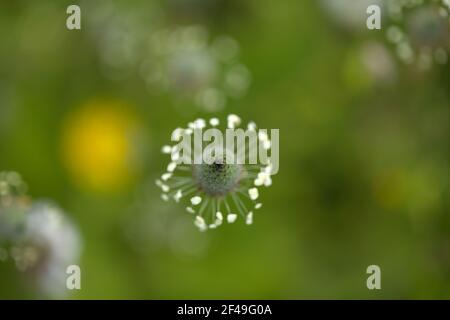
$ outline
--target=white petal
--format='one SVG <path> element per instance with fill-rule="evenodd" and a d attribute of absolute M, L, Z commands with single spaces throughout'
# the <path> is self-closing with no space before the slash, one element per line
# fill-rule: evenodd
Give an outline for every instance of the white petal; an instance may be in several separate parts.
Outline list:
<path fill-rule="evenodd" d="M 171 154 L 171 160 L 175 162 L 179 160 L 180 158 L 180 154 L 179 152 L 175 152 Z"/>
<path fill-rule="evenodd" d="M 207 226 L 204 220 L 201 216 L 196 216 L 194 223 L 199 229 L 201 231 L 205 231 L 207 230 Z"/>
<path fill-rule="evenodd" d="M 255 131 L 256 129 L 256 123 L 254 122 L 249 122 L 247 126 L 247 129 L 250 131 Z"/>
<path fill-rule="evenodd" d="M 158 179 L 156 180 L 155 181 L 156 186 L 161 187 L 163 183 L 162 182 L 162 181 Z"/>
<path fill-rule="evenodd" d="M 162 184 L 161 187 L 162 191 L 166 193 L 170 191 L 170 187 L 168 185 Z"/>
<path fill-rule="evenodd" d="M 161 196 L 162 200 L 167 201 L 169 200 L 169 196 L 166 194 L 161 194 Z"/>
<path fill-rule="evenodd" d="M 167 181 L 172 175 L 172 173 L 164 173 L 161 177 L 161 178 L 163 181 Z"/>
<path fill-rule="evenodd" d="M 195 210 L 191 207 L 186 207 L 187 212 L 194 214 L 195 212 Z"/>
<path fill-rule="evenodd" d="M 217 212 L 216 215 L 216 219 L 214 223 L 216 226 L 220 226 L 222 224 L 223 220 L 223 216 L 221 212 Z"/>
<path fill-rule="evenodd" d="M 262 186 L 264 182 L 261 178 L 259 178 L 259 177 L 254 180 L 254 185 L 257 186 Z"/>
<path fill-rule="evenodd" d="M 255 186 L 260 186 L 264 184 L 268 176 L 266 173 L 262 172 L 260 172 L 257 177 L 254 182 Z"/>
<path fill-rule="evenodd" d="M 251 199 L 251 200 L 255 200 L 257 199 L 259 195 L 258 190 L 257 188 L 252 188 L 248 190 L 249 195 Z"/>
<path fill-rule="evenodd" d="M 246 223 L 247 225 L 251 225 L 253 222 L 253 212 L 249 212 L 246 217 Z"/>
<path fill-rule="evenodd" d="M 197 225 L 204 224 L 205 224 L 205 220 L 200 216 L 196 216 L 195 218 L 195 222 Z"/>
<path fill-rule="evenodd" d="M 200 204 L 202 200 L 201 197 L 197 196 L 195 196 L 190 199 L 190 200 L 192 204 L 193 205 L 195 205 L 193 206 Z"/>
<path fill-rule="evenodd" d="M 257 203 L 254 208 L 256 209 L 260 209 L 262 207 L 262 203 Z"/>
<path fill-rule="evenodd" d="M 263 170 L 264 172 L 265 173 L 269 175 L 271 174 L 272 168 L 273 167 L 272 164 L 269 163 L 266 167 L 265 166 Z"/>
<path fill-rule="evenodd" d="M 268 136 L 266 132 L 264 131 L 260 131 L 259 130 L 258 135 L 259 140 L 263 142 L 268 140 Z"/>
<path fill-rule="evenodd" d="M 230 223 L 234 223 L 237 219 L 237 214 L 233 214 L 231 213 L 227 215 L 227 222 Z"/>
<path fill-rule="evenodd" d="M 170 172 L 172 172 L 176 169 L 177 163 L 173 162 L 171 162 L 167 167 L 167 171 Z"/>
<path fill-rule="evenodd" d="M 257 177 L 262 180 L 264 181 L 268 176 L 268 174 L 266 172 L 262 171 L 263 172 L 259 172 Z"/>
<path fill-rule="evenodd" d="M 174 141 L 179 141 L 181 138 L 183 134 L 184 129 L 180 128 L 176 128 L 172 133 L 171 136 L 171 140 Z"/>
<path fill-rule="evenodd" d="M 200 119 L 195 120 L 194 125 L 196 130 L 197 129 L 203 129 L 206 125 L 206 123 L 204 119 L 198 118 Z"/>
<path fill-rule="evenodd" d="M 211 118 L 209 122 L 211 126 L 215 126 L 219 125 L 219 119 L 217 118 Z"/>
<path fill-rule="evenodd" d="M 161 149 L 161 152 L 164 154 L 170 154 L 172 149 L 172 147 L 168 145 L 164 145 Z"/>
<path fill-rule="evenodd" d="M 272 185 L 272 180 L 269 175 L 264 182 L 264 185 L 267 187 Z"/>
<path fill-rule="evenodd" d="M 233 128 L 237 126 L 241 123 L 241 121 L 240 117 L 234 114 L 230 114 L 229 116 L 228 114 L 227 120 L 228 124 L 228 128 Z"/>
<path fill-rule="evenodd" d="M 178 190 L 174 196 L 174 200 L 177 202 L 179 202 L 180 198 L 181 200 L 182 195 L 182 191 L 180 190 Z"/>
<path fill-rule="evenodd" d="M 218 227 L 217 226 L 216 224 L 210 224 L 209 227 L 210 229 L 214 229 Z"/>

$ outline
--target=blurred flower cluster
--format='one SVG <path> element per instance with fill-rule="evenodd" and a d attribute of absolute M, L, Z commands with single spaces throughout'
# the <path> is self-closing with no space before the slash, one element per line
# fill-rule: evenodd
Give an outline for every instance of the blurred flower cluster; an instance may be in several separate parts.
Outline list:
<path fill-rule="evenodd" d="M 31 290 L 49 297 L 63 297 L 67 294 L 66 285 L 66 269 L 69 265 L 78 264 L 81 247 L 81 238 L 77 228 L 64 211 L 51 202 L 46 200 L 32 201 L 26 194 L 26 185 L 19 174 L 15 172 L 0 172 L 0 261 L 5 262 L 11 260 L 27 281 L 27 284 L 32 286 Z"/>
<path fill-rule="evenodd" d="M 382 11 L 382 30 L 387 41 L 378 45 L 387 47 L 393 45 L 395 54 L 400 61 L 408 65 L 412 65 L 423 71 L 431 69 L 434 64 L 442 65 L 447 63 L 450 50 L 450 0 L 363 0 L 359 1 L 345 0 L 321 0 L 322 7 L 332 21 L 336 23 L 341 29 L 353 34 L 361 34 L 368 31 L 366 24 L 367 15 L 366 10 L 370 5 L 378 5 Z M 386 55 L 377 48 L 374 53 L 381 53 L 381 62 L 377 62 L 378 59 L 373 59 L 368 69 L 370 73 L 374 72 L 372 66 L 379 63 L 380 67 L 376 74 L 386 73 Z M 367 34 L 365 39 L 369 38 Z"/>
<path fill-rule="evenodd" d="M 431 68 L 434 63 L 441 64 L 447 64 L 450 48 L 450 0 L 432 0 L 428 1 L 418 0 L 409 0 L 403 1 L 389 0 L 385 0 L 385 5 L 388 16 L 388 26 L 386 26 L 386 34 L 387 38 L 395 47 L 395 51 L 399 59 L 406 64 L 414 64 L 421 70 L 427 70 Z"/>
<path fill-rule="evenodd" d="M 197 25 L 176 26 L 166 23 L 167 18 L 163 15 L 156 5 L 146 5 L 144 9 L 139 10 L 123 7 L 111 3 L 105 6 L 87 3 L 87 8 L 93 13 L 88 16 L 89 32 L 97 51 L 102 66 L 106 76 L 115 79 L 122 80 L 131 74 L 137 73 L 145 83 L 148 91 L 153 93 L 166 92 L 177 102 L 190 106 L 194 105 L 204 111 L 214 112 L 223 109 L 230 98 L 234 99 L 242 97 L 246 93 L 251 81 L 251 76 L 247 67 L 239 61 L 239 44 L 235 39 L 227 35 L 216 36 L 210 39 L 208 30 L 205 26 Z"/>
<path fill-rule="evenodd" d="M 189 26 L 155 31 L 149 44 L 149 53 L 141 67 L 141 75 L 152 89 L 156 86 L 168 91 L 177 96 L 194 101 L 197 106 L 206 111 L 218 111 L 224 108 L 228 98 L 239 98 L 245 94 L 250 84 L 250 73 L 246 67 L 237 60 L 239 46 L 235 39 L 228 36 L 219 36 L 209 43 L 207 30 L 201 26 Z"/>

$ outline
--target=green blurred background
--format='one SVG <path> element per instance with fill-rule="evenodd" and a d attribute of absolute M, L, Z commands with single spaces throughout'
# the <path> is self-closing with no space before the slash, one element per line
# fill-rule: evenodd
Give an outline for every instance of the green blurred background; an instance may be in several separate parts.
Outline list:
<path fill-rule="evenodd" d="M 75 299 L 267 298 L 271 299 L 350 298 L 450 298 L 450 226 L 449 179 L 450 65 L 437 66 L 423 73 L 398 61 L 381 31 L 354 31 L 335 23 L 317 1 L 172 0 L 159 2 L 93 1 L 81 2 L 82 30 L 66 30 L 66 7 L 74 1 L 2 1 L 0 7 L 0 170 L 16 170 L 27 181 L 31 197 L 53 199 L 74 219 L 82 235 L 84 248 L 81 260 L 82 289 L 68 296 Z M 251 227 L 238 223 L 204 233 L 198 233 L 182 206 L 162 202 L 153 181 L 163 172 L 167 159 L 160 154 L 160 147 L 169 142 L 171 130 L 198 117 L 218 116 L 223 119 L 229 113 L 237 113 L 245 120 L 255 120 L 261 128 L 280 128 L 280 171 L 273 179 L 273 186 L 260 192 L 264 205 Z M 240 59 L 252 73 L 252 82 L 247 94 L 241 99 L 231 100 L 223 111 L 210 114 L 195 108 L 188 102 L 178 102 L 173 94 L 149 91 L 135 67 L 122 67 L 117 78 L 105 70 L 93 32 L 102 33 L 113 30 L 115 22 L 88 24 L 104 7 L 114 12 L 144 17 L 137 29 L 144 34 L 159 26 L 200 24 L 207 27 L 211 36 L 227 34 L 240 43 Z M 359 57 L 362 47 L 371 42 L 381 43 L 392 56 L 389 79 L 378 79 L 365 69 Z M 28 290 L 12 262 L 0 263 L 0 298 L 44 298 Z M 372 264 L 380 265 L 382 272 L 382 290 L 369 291 L 366 287 L 366 267 Z M 105 141 L 111 141 L 113 150 L 102 152 L 97 149 Z M 134 137 L 131 142 L 123 137 L 131 130 Z"/>

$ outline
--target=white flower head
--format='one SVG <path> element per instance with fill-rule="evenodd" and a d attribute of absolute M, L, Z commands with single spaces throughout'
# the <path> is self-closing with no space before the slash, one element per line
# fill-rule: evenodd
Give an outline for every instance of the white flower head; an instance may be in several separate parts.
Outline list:
<path fill-rule="evenodd" d="M 215 154 L 211 162 L 190 163 L 170 161 L 166 171 L 156 183 L 168 197 L 163 199 L 172 199 L 176 202 L 187 202 L 184 206 L 187 212 L 195 214 L 195 224 L 199 230 L 204 231 L 211 229 L 216 229 L 223 225 L 224 219 L 229 224 L 235 223 L 240 215 L 242 220 L 248 225 L 253 223 L 253 211 L 261 208 L 263 203 L 259 202 L 260 194 L 259 186 L 269 187 L 272 183 L 271 173 L 272 169 L 271 163 L 251 164 L 247 160 L 242 163 L 228 162 L 228 149 L 223 153 Z M 242 122 L 241 118 L 234 114 L 230 114 L 224 123 L 217 118 L 212 118 L 207 121 L 201 118 L 187 124 L 187 129 L 179 128 L 177 132 L 185 132 L 189 130 L 205 130 L 212 128 L 224 132 L 228 128 L 239 128 Z M 253 145 L 263 142 L 270 149 L 270 140 L 265 131 L 254 135 Z M 255 131 L 257 127 L 253 121 L 244 126 L 247 130 Z M 196 150 L 191 148 L 187 153 L 194 151 L 191 156 L 195 159 Z M 169 146 L 173 155 L 175 147 Z M 203 149 L 208 142 L 203 142 Z M 237 150 L 235 154 L 233 158 L 237 158 Z"/>

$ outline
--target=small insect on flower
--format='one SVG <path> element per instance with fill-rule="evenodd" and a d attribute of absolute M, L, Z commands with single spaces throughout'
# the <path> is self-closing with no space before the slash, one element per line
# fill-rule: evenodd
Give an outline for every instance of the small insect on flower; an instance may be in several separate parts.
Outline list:
<path fill-rule="evenodd" d="M 240 217 L 248 226 L 253 223 L 254 211 L 259 209 L 263 206 L 259 201 L 259 188 L 272 186 L 272 163 L 269 159 L 257 161 L 251 160 L 253 151 L 257 148 L 266 152 L 271 151 L 273 144 L 264 130 L 256 131 L 256 123 L 250 122 L 247 126 L 244 136 L 249 138 L 248 144 L 240 145 L 234 146 L 234 141 L 231 149 L 228 141 L 230 132 L 245 132 L 240 126 L 242 120 L 236 115 L 229 115 L 227 119 L 227 128 L 221 131 L 219 118 L 212 118 L 208 122 L 203 119 L 198 119 L 188 124 L 186 128 L 178 128 L 173 131 L 172 140 L 178 144 L 162 146 L 161 151 L 171 157 L 171 161 L 168 165 L 166 172 L 162 174 L 161 178 L 156 180 L 156 184 L 162 191 L 161 198 L 165 201 L 185 202 L 185 208 L 188 213 L 195 215 L 194 224 L 200 231 L 217 228 L 225 222 L 234 223 Z M 211 143 L 206 143 L 212 140 L 208 133 L 212 131 L 216 132 L 214 142 L 222 139 L 222 132 L 226 132 L 227 145 L 224 149 L 220 148 L 211 153 L 211 158 L 205 161 L 205 153 L 210 150 Z M 202 136 L 201 141 L 197 145 L 198 136 Z M 191 138 L 194 138 L 194 147 L 191 146 Z"/>

